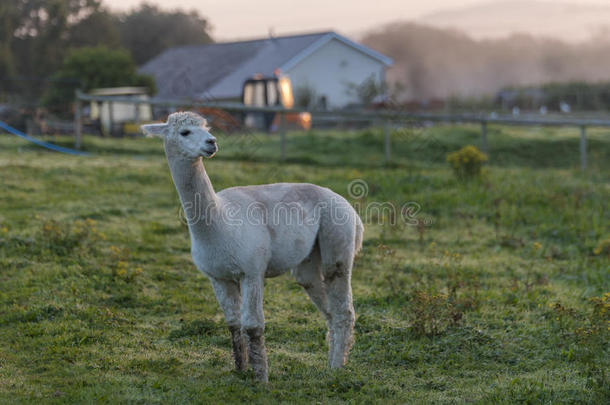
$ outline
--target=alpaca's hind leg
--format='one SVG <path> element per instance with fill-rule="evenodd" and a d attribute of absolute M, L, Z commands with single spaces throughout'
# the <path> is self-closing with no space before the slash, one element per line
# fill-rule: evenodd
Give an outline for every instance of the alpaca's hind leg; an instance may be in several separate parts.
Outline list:
<path fill-rule="evenodd" d="M 262 276 L 247 276 L 242 279 L 241 287 L 242 291 L 241 326 L 243 334 L 244 332 L 248 342 L 248 349 L 249 361 L 258 380 L 264 382 L 268 382 L 267 365 L 267 359 L 264 341 L 263 289 L 263 277 Z"/>
<path fill-rule="evenodd" d="M 330 326 L 330 337 L 329 364 L 331 368 L 337 368 L 343 366 L 347 360 L 349 352 L 353 343 L 353 330 L 355 318 L 354 310 L 352 300 L 352 292 L 350 283 L 351 279 L 351 263 L 340 262 L 336 262 L 335 267 L 332 271 L 324 272 L 327 274 L 325 278 L 326 292 L 328 299 L 328 306 L 331 317 Z"/>
<path fill-rule="evenodd" d="M 215 294 L 220 305 L 223 310 L 227 324 L 231 333 L 233 354 L 236 369 L 239 371 L 245 370 L 247 363 L 247 351 L 244 338 L 241 331 L 240 322 L 240 314 L 241 298 L 239 284 L 235 281 L 219 280 L 211 279 Z"/>
<path fill-rule="evenodd" d="M 328 308 L 328 303 L 320 265 L 320 255 L 318 247 L 315 246 L 310 256 L 297 267 L 293 272 L 296 282 L 303 287 L 307 293 L 310 299 L 323 315 L 327 323 L 328 327 L 330 327 L 330 321 L 331 317 Z"/>

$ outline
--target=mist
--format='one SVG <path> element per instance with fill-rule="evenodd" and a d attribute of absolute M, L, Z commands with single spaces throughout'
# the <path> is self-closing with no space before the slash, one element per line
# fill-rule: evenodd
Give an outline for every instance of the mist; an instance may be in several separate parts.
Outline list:
<path fill-rule="evenodd" d="M 579 81 L 596 82 L 610 80 L 610 36 L 603 32 L 588 41 L 577 44 L 569 44 L 556 39 L 535 37 L 527 34 L 516 34 L 500 39 L 476 40 L 457 30 L 434 28 L 409 22 L 389 24 L 367 34 L 361 39 L 364 44 L 393 58 L 395 64 L 387 71 L 387 78 L 391 87 L 400 84 L 406 88 L 400 95 L 401 99 L 423 100 L 432 98 L 493 96 L 498 90 L 508 86 L 538 85 L 553 82 Z"/>

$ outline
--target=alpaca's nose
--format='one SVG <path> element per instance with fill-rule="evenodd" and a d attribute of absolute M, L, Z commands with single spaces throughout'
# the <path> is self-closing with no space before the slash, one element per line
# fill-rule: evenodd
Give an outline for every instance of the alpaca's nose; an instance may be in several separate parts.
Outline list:
<path fill-rule="evenodd" d="M 208 145 L 213 146 L 217 145 L 216 144 L 216 138 L 214 137 L 212 137 L 210 138 L 205 141 Z"/>

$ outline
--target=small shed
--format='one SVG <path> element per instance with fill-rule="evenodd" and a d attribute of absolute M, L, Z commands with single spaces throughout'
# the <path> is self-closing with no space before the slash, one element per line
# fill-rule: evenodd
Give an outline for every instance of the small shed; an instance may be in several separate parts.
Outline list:
<path fill-rule="evenodd" d="M 147 103 L 142 103 L 138 104 L 126 102 L 99 101 L 93 101 L 90 106 L 90 118 L 93 120 L 99 120 L 103 134 L 109 134 L 115 132 L 115 128 L 123 124 L 144 121 L 149 121 L 153 118 L 151 105 Z M 96 88 L 89 93 L 96 96 L 111 96 L 139 100 L 149 100 L 149 96 L 145 87 L 115 87 L 111 88 Z"/>

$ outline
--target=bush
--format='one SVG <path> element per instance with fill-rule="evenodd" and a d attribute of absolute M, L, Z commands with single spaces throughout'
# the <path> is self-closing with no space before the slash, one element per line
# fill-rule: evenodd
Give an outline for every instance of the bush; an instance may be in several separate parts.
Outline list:
<path fill-rule="evenodd" d="M 487 156 L 474 146 L 468 145 L 458 151 L 447 154 L 447 161 L 451 166 L 454 172 L 458 178 L 465 179 L 477 177 L 481 175 L 482 165 L 488 160 Z"/>

